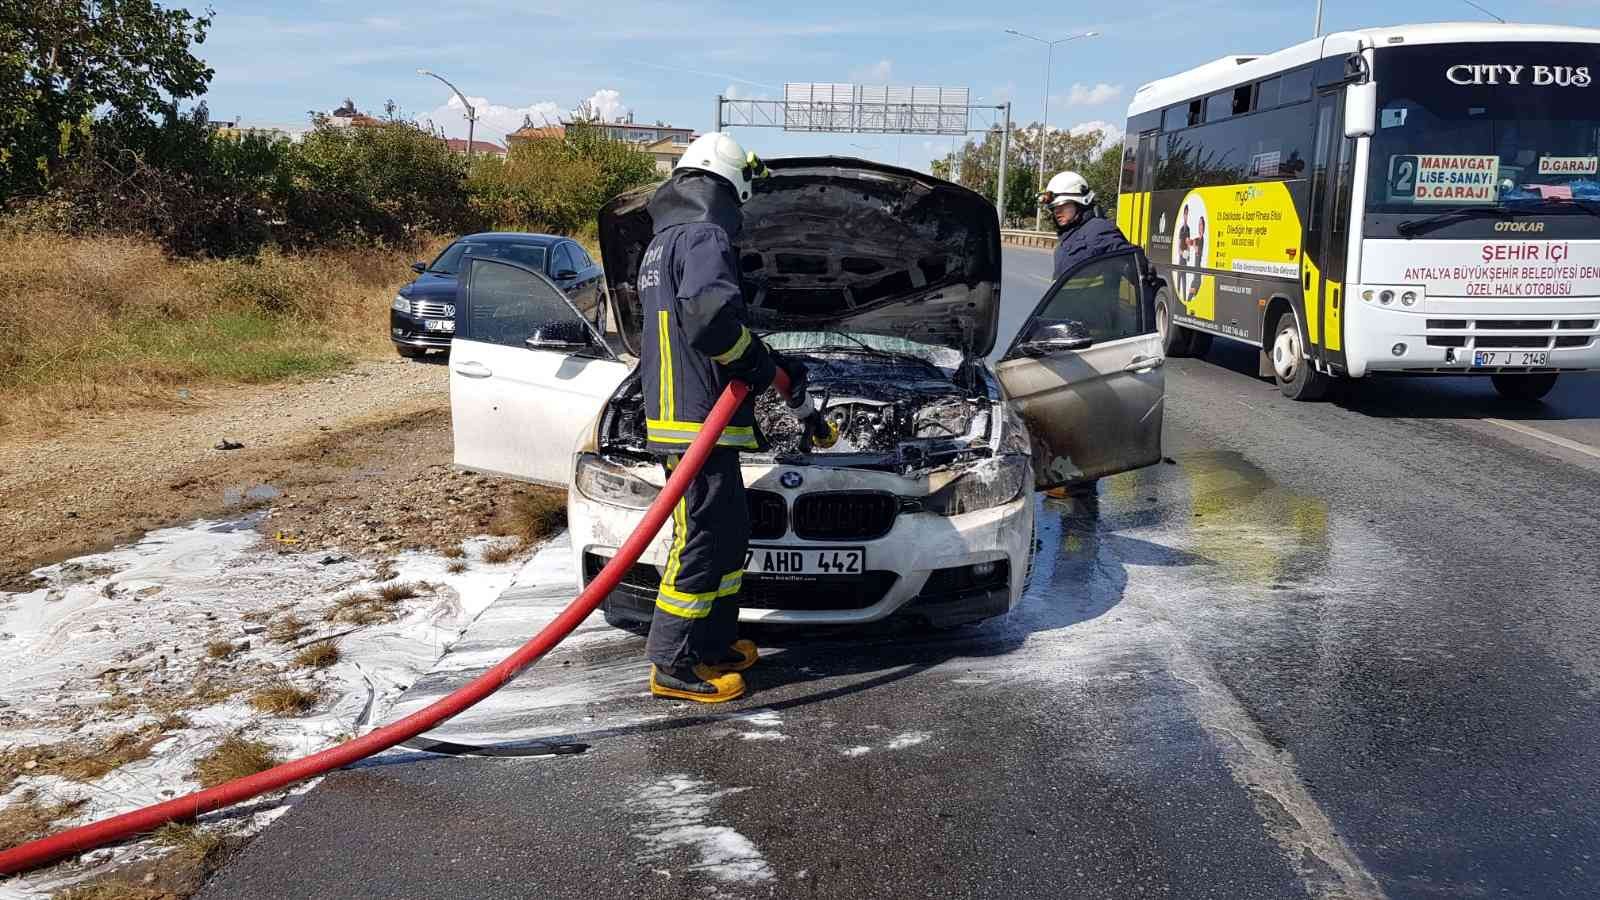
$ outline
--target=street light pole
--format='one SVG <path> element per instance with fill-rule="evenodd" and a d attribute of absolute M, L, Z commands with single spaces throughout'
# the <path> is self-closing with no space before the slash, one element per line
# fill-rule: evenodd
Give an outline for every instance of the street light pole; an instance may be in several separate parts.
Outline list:
<path fill-rule="evenodd" d="M 1076 39 L 1098 36 L 1098 32 L 1088 31 L 1067 36 L 1053 41 L 1012 29 L 1006 29 L 1006 33 L 1038 42 L 1047 45 L 1047 59 L 1046 76 L 1044 84 L 1044 97 L 1043 116 L 1039 127 L 1038 150 L 1039 155 L 1038 190 L 1043 191 L 1045 183 L 1046 155 L 1046 133 L 1048 117 L 1050 83 L 1054 46 Z M 1039 209 L 1036 215 L 1036 230 L 1043 231 L 1043 210 Z"/>
<path fill-rule="evenodd" d="M 1318 0 L 1316 7 L 1316 12 L 1314 33 L 1314 37 L 1320 37 L 1322 33 L 1323 14 L 1324 4 L 1323 0 Z"/>
<path fill-rule="evenodd" d="M 416 69 L 417 74 L 434 78 L 447 86 L 462 102 L 466 112 L 469 128 L 467 143 L 467 160 L 470 168 L 473 156 L 476 114 L 475 109 L 463 93 L 450 82 L 436 73 L 424 68 Z"/>

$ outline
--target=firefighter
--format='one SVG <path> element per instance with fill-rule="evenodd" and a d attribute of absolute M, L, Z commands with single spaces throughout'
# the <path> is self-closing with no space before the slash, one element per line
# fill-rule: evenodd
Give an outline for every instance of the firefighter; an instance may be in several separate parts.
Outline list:
<path fill-rule="evenodd" d="M 1133 249 L 1115 224 L 1100 216 L 1095 205 L 1095 195 L 1084 178 L 1076 172 L 1064 171 L 1053 176 L 1039 197 L 1039 204 L 1050 212 L 1055 221 L 1058 234 L 1058 244 L 1054 254 L 1054 277 L 1059 278 L 1062 274 L 1082 261 L 1098 256 Z"/>
<path fill-rule="evenodd" d="M 670 473 L 731 378 L 750 385 L 750 392 L 674 509 L 668 557 L 663 569 L 646 648 L 652 667 L 650 690 L 656 696 L 710 703 L 732 700 L 745 692 L 741 672 L 755 663 L 758 651 L 752 641 L 737 639 L 738 602 L 750 528 L 738 451 L 757 449 L 761 442 L 754 420 L 754 400 L 772 384 L 780 364 L 792 379 L 791 396 L 804 398 L 804 366 L 778 359 L 748 327 L 735 245 L 742 227 L 741 205 L 751 197 L 754 179 L 765 171 L 759 160 L 726 133 L 710 133 L 691 142 L 669 179 L 648 201 L 655 234 L 642 259 L 638 285 L 644 319 L 641 365 L 649 449 L 662 456 Z"/>

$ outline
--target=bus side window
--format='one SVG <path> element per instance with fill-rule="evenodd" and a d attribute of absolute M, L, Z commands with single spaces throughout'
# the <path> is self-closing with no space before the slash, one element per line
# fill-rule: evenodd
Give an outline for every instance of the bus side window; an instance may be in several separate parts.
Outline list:
<path fill-rule="evenodd" d="M 1188 126 L 1188 119 L 1189 113 L 1187 104 L 1181 104 L 1167 108 L 1163 113 L 1161 130 L 1168 132 L 1180 130 Z"/>
<path fill-rule="evenodd" d="M 1328 139 L 1332 124 L 1333 108 L 1331 104 L 1325 104 L 1319 109 L 1315 143 L 1313 174 L 1313 186 L 1311 202 L 1310 230 L 1315 231 L 1320 225 L 1323 197 L 1327 180 L 1328 145 Z"/>
<path fill-rule="evenodd" d="M 1352 154 L 1354 142 L 1346 138 L 1339 141 L 1339 157 L 1337 163 L 1338 178 L 1333 182 L 1337 185 L 1338 195 L 1335 213 L 1331 225 L 1333 234 L 1343 234 L 1350 214 L 1351 197 L 1353 192 L 1351 182 L 1353 165 Z"/>
<path fill-rule="evenodd" d="M 1255 108 L 1259 110 L 1269 109 L 1278 105 L 1280 92 L 1281 77 L 1272 77 L 1259 83 Z"/>
<path fill-rule="evenodd" d="M 1195 99 L 1188 104 L 1187 121 L 1188 126 L 1192 126 L 1202 124 L 1204 108 L 1202 99 Z"/>
<path fill-rule="evenodd" d="M 1313 70 L 1310 66 L 1291 71 L 1281 76 L 1281 83 L 1279 103 L 1289 103 L 1309 99 L 1312 92 L 1312 82 Z"/>

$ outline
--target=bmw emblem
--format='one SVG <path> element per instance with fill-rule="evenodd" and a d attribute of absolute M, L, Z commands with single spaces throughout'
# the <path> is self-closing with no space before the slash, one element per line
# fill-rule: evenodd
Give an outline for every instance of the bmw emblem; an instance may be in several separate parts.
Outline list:
<path fill-rule="evenodd" d="M 780 483 L 784 488 L 791 489 L 799 488 L 803 483 L 803 478 L 800 473 L 793 471 L 786 471 L 780 477 Z"/>

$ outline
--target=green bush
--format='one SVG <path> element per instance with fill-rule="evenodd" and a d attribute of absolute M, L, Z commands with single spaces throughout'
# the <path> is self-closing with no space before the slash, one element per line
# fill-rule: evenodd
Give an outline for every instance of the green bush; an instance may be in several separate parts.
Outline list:
<path fill-rule="evenodd" d="M 472 204 L 482 218 L 500 227 L 574 234 L 592 227 L 601 206 L 617 194 L 658 177 L 651 156 L 623 142 L 608 139 L 600 129 L 580 124 L 569 127 L 564 135 L 535 138 L 514 144 L 505 160 L 488 158 L 477 161 L 467 182 Z"/>

